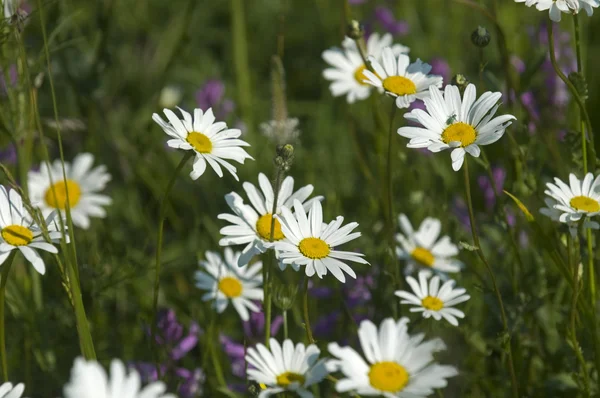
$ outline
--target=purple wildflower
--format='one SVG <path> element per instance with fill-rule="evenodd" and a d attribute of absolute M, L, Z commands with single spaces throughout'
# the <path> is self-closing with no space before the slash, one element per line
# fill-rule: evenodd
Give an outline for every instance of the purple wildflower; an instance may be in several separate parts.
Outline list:
<path fill-rule="evenodd" d="M 378 6 L 375 10 L 375 19 L 382 27 L 386 31 L 390 33 L 395 36 L 403 36 L 409 34 L 409 26 L 407 22 L 400 20 L 396 20 L 394 16 L 393 11 L 387 7 L 383 6 Z"/>
<path fill-rule="evenodd" d="M 449 84 L 451 77 L 451 69 L 448 63 L 444 58 L 440 57 L 434 57 L 428 62 L 432 67 L 430 74 L 433 74 L 442 76 L 444 83 Z"/>
<path fill-rule="evenodd" d="M 205 83 L 196 93 L 196 100 L 198 107 L 204 110 L 212 108 L 216 118 L 221 120 L 226 119 L 229 114 L 235 109 L 235 104 L 230 98 L 224 98 L 225 94 L 225 85 L 221 80 L 215 79 L 208 79 Z"/>
<path fill-rule="evenodd" d="M 157 322 L 157 334 L 155 338 L 157 344 L 167 346 L 167 350 L 171 359 L 176 361 L 181 359 L 197 345 L 199 336 L 201 332 L 200 327 L 193 322 L 190 326 L 188 333 L 184 335 L 184 326 L 177 321 L 174 310 L 170 309 L 160 310 Z"/>
<path fill-rule="evenodd" d="M 0 163 L 7 164 L 15 164 L 17 160 L 17 154 L 15 146 L 13 144 L 9 144 L 5 149 L 0 149 Z"/>

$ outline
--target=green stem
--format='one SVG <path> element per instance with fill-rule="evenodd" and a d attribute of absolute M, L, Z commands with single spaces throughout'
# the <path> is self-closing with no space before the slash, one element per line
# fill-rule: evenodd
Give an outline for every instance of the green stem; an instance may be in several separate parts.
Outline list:
<path fill-rule="evenodd" d="M 14 258 L 16 254 L 16 250 L 13 250 L 3 265 L 1 273 L 0 290 L 0 354 L 2 366 L 2 370 L 3 382 L 9 382 L 5 336 L 5 291 L 6 285 L 12 264 Z"/>
<path fill-rule="evenodd" d="M 309 278 L 305 276 L 304 290 L 303 299 L 303 312 L 306 332 L 309 343 L 312 344 L 315 342 L 312 332 L 310 323 L 308 307 L 308 286 Z"/>
<path fill-rule="evenodd" d="M 167 203 L 168 198 L 173 186 L 180 171 L 190 158 L 194 155 L 194 151 L 187 151 L 179 163 L 172 175 L 166 187 L 165 192 L 160 204 L 157 243 L 155 258 L 155 277 L 153 295 L 153 318 L 151 326 L 151 344 L 155 359 L 159 378 L 161 374 L 155 340 L 157 323 L 159 290 L 161 266 L 161 260 L 163 237 L 163 233 Z"/>
<path fill-rule="evenodd" d="M 265 345 L 270 348 L 270 342 L 272 314 L 272 299 L 271 294 L 272 286 L 271 275 L 273 267 L 273 259 L 275 255 L 273 250 L 269 250 L 266 268 L 263 269 L 263 287 L 265 307 Z M 276 222 L 275 216 L 277 209 L 277 205 L 281 182 L 284 172 L 281 167 L 277 167 L 275 182 L 273 187 L 274 195 L 271 213 L 271 221 L 269 238 L 269 242 L 274 242 L 275 220 Z"/>
<path fill-rule="evenodd" d="M 236 76 L 240 106 L 242 113 L 248 127 L 252 130 L 253 126 L 251 87 L 250 77 L 252 74 L 249 66 L 248 55 L 248 51 L 246 27 L 245 19 L 244 0 L 231 0 L 232 32 L 233 39 L 232 44 Z"/>
<path fill-rule="evenodd" d="M 480 259 L 484 264 L 490 276 L 492 283 L 493 290 L 495 294 L 500 308 L 503 327 L 503 331 L 508 338 L 506 349 L 508 356 L 508 365 L 511 378 L 512 392 L 515 398 L 519 397 L 518 386 L 513 360 L 513 357 L 507 318 L 501 294 L 498 287 L 495 275 L 483 252 L 476 228 L 472 202 L 468 164 L 468 158 L 465 154 L 464 163 L 464 172 L 465 192 L 473 241 L 477 249 L 476 251 Z"/>
<path fill-rule="evenodd" d="M 219 343 L 219 332 L 216 320 L 216 314 L 214 314 L 211 323 L 210 327 L 211 331 L 210 335 L 213 339 L 213 342 L 207 341 L 210 348 L 210 354 L 214 371 L 218 382 L 219 386 L 224 387 L 226 386 L 226 382 L 222 368 L 219 361 L 217 348 L 220 344 Z"/>
<path fill-rule="evenodd" d="M 393 249 L 395 246 L 394 238 L 395 224 L 394 220 L 395 216 L 393 202 L 393 145 L 394 141 L 393 139 L 394 133 L 393 128 L 393 124 L 397 108 L 395 101 L 392 101 L 392 107 L 390 119 L 388 135 L 386 179 L 387 185 L 387 214 L 388 244 L 390 249 L 392 250 L 390 262 L 390 274 L 393 275 L 393 281 L 394 289 L 398 288 L 400 277 L 400 270 L 395 261 Z M 392 310 L 393 312 L 394 318 L 398 318 L 399 308 L 399 300 L 393 300 Z"/>
<path fill-rule="evenodd" d="M 288 337 L 288 323 L 287 310 L 284 310 L 283 313 L 283 321 L 284 335 L 284 339 L 287 339 Z"/>
<path fill-rule="evenodd" d="M 553 23 L 551 20 L 548 26 L 548 30 L 549 52 L 551 63 L 556 73 L 568 88 L 571 94 L 577 103 L 584 120 L 587 127 L 588 136 L 590 137 L 591 148 L 593 151 L 593 134 L 592 125 L 584 102 L 574 85 L 562 71 L 559 66 L 556 57 L 554 43 Z M 587 145 L 584 128 L 582 131 L 582 147 L 584 166 L 584 172 L 587 173 Z M 595 156 L 592 156 L 592 162 L 595 163 Z"/>

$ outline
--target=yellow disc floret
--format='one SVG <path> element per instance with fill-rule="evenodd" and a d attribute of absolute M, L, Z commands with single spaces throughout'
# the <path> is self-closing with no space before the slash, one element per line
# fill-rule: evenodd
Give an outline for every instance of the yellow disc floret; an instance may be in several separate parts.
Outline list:
<path fill-rule="evenodd" d="M 190 132 L 185 140 L 194 148 L 194 150 L 200 153 L 211 153 L 213 148 L 212 142 L 205 134 L 198 132 Z"/>
<path fill-rule="evenodd" d="M 229 298 L 233 298 L 238 297 L 242 294 L 243 287 L 240 281 L 233 277 L 225 277 L 219 281 L 218 287 L 221 292 Z"/>
<path fill-rule="evenodd" d="M 25 227 L 20 225 L 9 225 L 1 230 L 1 235 L 5 242 L 11 245 L 16 246 L 25 246 L 29 244 L 33 239 L 33 235 L 32 231 Z"/>
<path fill-rule="evenodd" d="M 441 137 L 443 142 L 447 144 L 451 142 L 460 142 L 460 147 L 465 147 L 475 142 L 477 135 L 476 130 L 470 125 L 466 123 L 461 122 L 457 122 L 447 127 L 442 133 Z"/>
<path fill-rule="evenodd" d="M 276 379 L 277 380 L 277 384 L 282 387 L 286 387 L 292 383 L 298 383 L 301 385 L 303 385 L 305 381 L 305 377 L 302 375 L 297 373 L 291 372 L 285 372 L 285 373 L 278 375 Z"/>
<path fill-rule="evenodd" d="M 571 206 L 575 209 L 591 213 L 600 211 L 600 203 L 593 199 L 586 196 L 575 196 L 569 202 Z"/>
<path fill-rule="evenodd" d="M 65 185 L 65 181 L 61 181 L 57 182 L 48 188 L 45 193 L 44 198 L 45 201 L 48 206 L 53 208 L 62 210 L 66 209 L 67 201 L 67 190 L 68 192 L 69 204 L 71 208 L 75 208 L 81 197 L 81 190 L 80 186 L 76 181 L 68 179 Z"/>
<path fill-rule="evenodd" d="M 320 259 L 328 256 L 331 250 L 329 246 L 326 242 L 318 238 L 310 237 L 302 239 L 298 246 L 300 252 L 306 257 L 313 259 Z"/>
<path fill-rule="evenodd" d="M 269 212 L 258 219 L 256 225 L 256 229 L 259 236 L 263 239 L 269 241 L 271 233 L 271 225 L 273 217 Z M 273 236 L 273 241 L 279 241 L 285 237 L 281 229 L 281 225 L 279 220 L 275 219 L 274 223 Z"/>
<path fill-rule="evenodd" d="M 421 247 L 417 247 L 412 251 L 411 255 L 413 259 L 422 265 L 430 267 L 434 265 L 435 259 L 434 255 L 432 254 L 430 250 Z"/>
<path fill-rule="evenodd" d="M 391 76 L 383 79 L 383 86 L 386 91 L 394 94 L 398 96 L 413 94 L 417 92 L 416 86 L 410 79 L 400 76 Z"/>
<path fill-rule="evenodd" d="M 409 382 L 409 375 L 405 368 L 397 363 L 393 362 L 386 361 L 382 362 L 379 362 L 371 366 L 368 375 L 371 386 L 377 390 L 387 392 L 395 393 L 403 390 Z"/>
<path fill-rule="evenodd" d="M 441 310 L 444 306 L 444 305 L 443 301 L 436 297 L 428 296 L 423 299 L 422 300 L 422 306 L 427 309 L 435 311 L 437 311 Z"/>

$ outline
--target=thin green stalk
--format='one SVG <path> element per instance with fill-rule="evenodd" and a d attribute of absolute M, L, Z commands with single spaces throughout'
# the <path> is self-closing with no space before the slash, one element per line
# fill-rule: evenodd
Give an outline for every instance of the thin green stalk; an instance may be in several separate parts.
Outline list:
<path fill-rule="evenodd" d="M 398 284 L 400 279 L 400 270 L 395 261 L 393 249 L 395 246 L 394 238 L 395 224 L 394 220 L 395 216 L 393 201 L 393 145 L 394 141 L 393 138 L 394 134 L 393 125 L 397 107 L 394 100 L 392 102 L 392 107 L 390 119 L 388 135 L 387 156 L 386 180 L 387 190 L 387 214 L 388 246 L 388 250 L 392 250 L 390 262 L 390 272 L 393 278 L 394 289 L 399 288 Z M 399 300 L 393 300 L 392 310 L 393 312 L 394 318 L 398 318 L 399 308 Z"/>
<path fill-rule="evenodd" d="M 0 355 L 2 366 L 2 370 L 3 382 L 9 382 L 7 358 L 5 338 L 5 290 L 12 263 L 16 253 L 14 249 L 4 263 L 1 271 L 0 292 Z"/>
<path fill-rule="evenodd" d="M 310 323 L 308 307 L 308 285 L 309 279 L 306 275 L 305 278 L 303 297 L 303 312 L 306 331 L 307 337 L 310 344 L 313 344 L 315 341 L 313 336 L 311 327 Z"/>
<path fill-rule="evenodd" d="M 592 125 L 584 101 L 579 94 L 576 87 L 574 85 L 562 71 L 559 66 L 556 58 L 554 42 L 553 24 L 551 20 L 548 25 L 548 29 L 549 52 L 551 63 L 556 73 L 568 88 L 571 94 L 577 103 L 585 121 L 587 128 L 588 135 L 590 138 L 591 148 L 593 151 L 593 134 Z M 583 132 L 584 136 L 584 142 L 582 142 L 582 148 L 584 159 L 584 171 L 587 172 L 587 147 L 584 151 L 584 145 L 586 145 L 585 132 Z M 593 155 L 592 159 L 593 165 L 595 162 L 595 158 Z"/>
<path fill-rule="evenodd" d="M 266 264 L 266 269 L 263 269 L 263 288 L 265 308 L 265 345 L 270 348 L 270 341 L 272 314 L 272 299 L 271 294 L 272 287 L 271 272 L 273 268 L 273 259 L 275 255 L 273 250 L 270 250 L 268 254 L 268 260 Z M 276 222 L 275 215 L 276 215 L 278 198 L 280 189 L 281 181 L 284 171 L 281 167 L 277 167 L 274 187 L 274 197 L 271 212 L 271 221 L 269 239 L 270 243 L 274 241 L 275 222 Z"/>
<path fill-rule="evenodd" d="M 218 354 L 217 347 L 221 345 L 218 344 L 219 340 L 219 333 L 217 324 L 216 319 L 216 314 L 213 315 L 210 327 L 210 335 L 214 341 L 210 342 L 209 340 L 208 344 L 210 348 L 210 353 L 212 364 L 219 386 L 224 387 L 226 386 L 226 382 L 222 368 L 220 362 L 218 358 Z"/>
<path fill-rule="evenodd" d="M 283 313 L 283 323 L 284 335 L 284 339 L 287 339 L 288 337 L 288 323 L 287 310 L 284 310 Z"/>
<path fill-rule="evenodd" d="M 236 76 L 239 100 L 242 113 L 247 125 L 251 130 L 253 127 L 252 103 L 250 75 L 252 75 L 249 65 L 248 56 L 248 49 L 246 27 L 245 19 L 244 0 L 231 0 L 232 32 L 232 44 Z"/>
<path fill-rule="evenodd" d="M 513 360 L 513 358 L 509 328 L 507 319 L 501 294 L 498 287 L 495 275 L 483 252 L 476 228 L 472 202 L 468 164 L 468 157 L 465 155 L 464 162 L 464 171 L 465 193 L 469 216 L 470 225 L 474 244 L 477 248 L 476 252 L 481 260 L 484 264 L 490 276 L 493 288 L 495 294 L 500 308 L 503 327 L 503 331 L 508 337 L 506 348 L 508 356 L 508 365 L 511 378 L 511 382 L 513 397 L 519 398 L 518 385 Z"/>
<path fill-rule="evenodd" d="M 160 204 L 159 213 L 159 218 L 156 253 L 155 256 L 155 278 L 153 294 L 153 318 L 151 326 L 151 344 L 155 359 L 158 373 L 160 378 L 161 371 L 159 364 L 155 341 L 157 323 L 159 290 L 161 266 L 162 265 L 161 260 L 163 237 L 163 233 L 167 203 L 168 198 L 174 184 L 182 168 L 193 155 L 194 151 L 187 151 L 182 158 L 172 175 L 168 183 L 163 197 Z"/>

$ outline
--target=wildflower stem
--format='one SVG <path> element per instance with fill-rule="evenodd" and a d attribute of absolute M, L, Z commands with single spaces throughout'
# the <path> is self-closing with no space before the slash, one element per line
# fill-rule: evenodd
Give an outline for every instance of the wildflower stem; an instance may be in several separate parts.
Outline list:
<path fill-rule="evenodd" d="M 304 319 L 307 337 L 310 344 L 315 343 L 311 328 L 308 309 L 308 288 L 309 278 L 305 275 L 304 291 L 303 298 L 303 309 Z"/>
<path fill-rule="evenodd" d="M 158 359 L 158 353 L 155 346 L 156 327 L 158 312 L 158 302 L 160 278 L 161 266 L 161 260 L 163 237 L 163 232 L 167 200 L 177 177 L 182 168 L 193 155 L 194 151 L 187 151 L 181 160 L 173 173 L 171 178 L 167 185 L 165 192 L 160 204 L 159 213 L 159 219 L 156 251 L 155 258 L 155 279 L 153 293 L 153 319 L 151 325 L 151 344 L 157 368 L 157 372 L 160 379 L 161 375 L 161 372 Z"/>
<path fill-rule="evenodd" d="M 1 273 L 0 290 L 0 354 L 2 366 L 2 374 L 3 382 L 9 382 L 5 336 L 5 291 L 6 285 L 13 260 L 16 254 L 16 250 L 13 250 L 3 265 Z"/>
<path fill-rule="evenodd" d="M 263 290 L 265 310 L 265 346 L 270 347 L 271 324 L 272 312 L 272 299 L 271 295 L 272 287 L 271 273 L 273 266 L 274 250 L 269 250 L 266 267 L 263 267 Z M 277 205 L 281 182 L 284 173 L 284 169 L 278 166 L 273 187 L 274 195 L 271 213 L 271 221 L 269 239 L 270 243 L 274 241 L 275 223 L 275 217 L 277 209 Z"/>
<path fill-rule="evenodd" d="M 394 232 L 395 228 L 394 217 L 393 194 L 393 180 L 392 176 L 393 164 L 393 134 L 394 136 L 393 126 L 397 108 L 395 101 L 392 101 L 392 107 L 391 111 L 388 135 L 386 180 L 387 182 L 387 206 L 388 250 L 392 250 L 390 262 L 390 271 L 393 276 L 394 289 L 398 288 L 398 284 L 400 279 L 399 269 L 394 259 Z M 394 300 L 393 309 L 394 318 L 398 318 L 399 306 L 399 300 Z"/>
<path fill-rule="evenodd" d="M 287 339 L 288 337 L 288 323 L 287 310 L 284 310 L 283 313 L 283 321 L 284 335 L 284 339 Z"/>
<path fill-rule="evenodd" d="M 226 382 L 221 365 L 219 360 L 218 355 L 217 347 L 220 346 L 219 341 L 219 331 L 216 319 L 217 318 L 216 313 L 214 313 L 211 322 L 209 339 L 213 340 L 208 342 L 212 363 L 219 386 L 223 387 L 226 386 Z"/>
<path fill-rule="evenodd" d="M 515 398 L 519 397 L 518 386 L 514 365 L 508 323 L 501 294 L 498 287 L 495 275 L 483 252 L 476 228 L 472 202 L 468 164 L 468 158 L 465 156 L 463 165 L 464 171 L 465 194 L 467 203 L 470 225 L 474 244 L 477 248 L 476 252 L 481 260 L 484 264 L 490 276 L 492 282 L 492 286 L 499 305 L 504 332 L 508 338 L 508 342 L 506 344 L 506 349 L 508 356 L 508 365 L 511 378 L 512 392 Z"/>
<path fill-rule="evenodd" d="M 551 63 L 556 73 L 568 88 L 571 94 L 577 103 L 586 125 L 589 137 L 592 140 L 593 134 L 592 126 L 584 101 L 579 94 L 576 87 L 574 85 L 561 70 L 556 58 L 555 49 L 553 27 L 553 22 L 549 21 L 548 28 L 549 54 Z M 582 128 L 582 149 L 584 160 L 584 172 L 587 172 L 587 145 L 585 133 Z M 595 156 L 591 158 L 595 164 Z M 593 141 L 591 140 L 592 148 L 593 150 Z"/>

